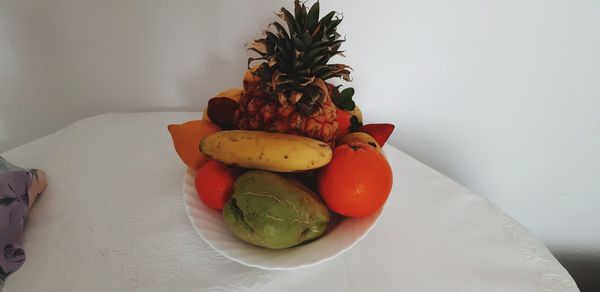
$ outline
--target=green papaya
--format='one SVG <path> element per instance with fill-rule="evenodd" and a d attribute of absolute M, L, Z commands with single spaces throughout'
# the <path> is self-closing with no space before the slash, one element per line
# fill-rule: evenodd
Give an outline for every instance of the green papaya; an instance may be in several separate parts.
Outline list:
<path fill-rule="evenodd" d="M 265 171 L 253 170 L 242 174 L 234 183 L 232 197 L 225 205 L 223 211 L 224 220 L 229 229 L 239 238 L 254 245 L 274 249 L 282 249 L 297 245 L 305 241 L 315 239 L 323 234 L 330 219 L 328 209 L 312 191 L 297 181 L 283 177 L 277 174 Z"/>

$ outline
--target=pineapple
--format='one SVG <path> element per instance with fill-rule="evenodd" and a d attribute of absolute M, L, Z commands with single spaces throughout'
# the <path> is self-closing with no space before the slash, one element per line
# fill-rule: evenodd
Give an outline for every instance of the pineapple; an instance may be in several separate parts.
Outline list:
<path fill-rule="evenodd" d="M 287 29 L 278 22 L 271 23 L 265 33 L 265 38 L 254 40 L 249 49 L 257 53 L 258 58 L 248 58 L 248 67 L 257 60 L 262 62 L 247 71 L 244 77 L 244 94 L 240 101 L 240 105 L 234 116 L 234 125 L 238 128 L 248 130 L 261 130 L 306 136 L 323 141 L 333 147 L 338 135 L 338 126 L 335 106 L 332 101 L 330 93 L 332 86 L 324 81 L 333 78 L 341 78 L 349 82 L 350 67 L 343 64 L 327 64 L 334 55 L 343 55 L 339 49 L 344 40 L 335 30 L 342 20 L 336 12 L 330 12 L 319 20 L 319 3 L 317 2 L 308 10 L 305 5 L 296 0 L 294 15 L 284 8 L 277 15 L 285 22 Z"/>

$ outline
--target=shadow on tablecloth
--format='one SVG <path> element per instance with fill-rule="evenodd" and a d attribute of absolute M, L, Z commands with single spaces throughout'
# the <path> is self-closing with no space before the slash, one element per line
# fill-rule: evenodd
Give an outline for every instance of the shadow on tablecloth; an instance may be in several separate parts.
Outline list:
<path fill-rule="evenodd" d="M 600 291 L 600 255 L 590 255 L 589 253 L 574 251 L 560 251 L 556 252 L 553 252 L 555 256 L 563 266 L 564 266 L 574 279 L 581 292 L 591 292 Z"/>

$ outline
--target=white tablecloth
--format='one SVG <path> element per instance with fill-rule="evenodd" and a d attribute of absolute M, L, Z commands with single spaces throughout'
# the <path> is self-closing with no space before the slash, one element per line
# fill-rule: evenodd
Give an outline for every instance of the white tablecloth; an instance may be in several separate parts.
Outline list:
<path fill-rule="evenodd" d="M 136 114 L 107 114 L 83 120 L 53 134 L 1 154 L 17 165 L 47 170 L 50 188 L 34 207 L 27 224 L 24 242 L 27 258 L 24 266 L 7 280 L 4 292 L 61 291 L 388 291 L 578 291 L 570 276 L 541 243 L 519 224 L 493 206 L 484 198 L 470 192 L 451 180 L 390 146 L 386 146 L 386 154 L 401 162 L 394 165 L 394 192 L 380 221 L 366 238 L 345 254 L 318 266 L 295 271 L 266 271 L 246 267 L 226 259 L 206 245 L 193 229 L 184 211 L 181 186 L 185 168 L 174 152 L 166 126 L 199 117 L 199 113 L 140 113 Z"/>

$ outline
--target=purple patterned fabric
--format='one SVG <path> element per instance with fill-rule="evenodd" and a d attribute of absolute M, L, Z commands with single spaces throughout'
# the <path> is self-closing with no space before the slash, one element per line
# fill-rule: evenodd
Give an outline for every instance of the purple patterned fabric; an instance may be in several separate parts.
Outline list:
<path fill-rule="evenodd" d="M 14 272 L 22 266 L 25 260 L 25 253 L 22 247 L 22 237 L 25 221 L 28 215 L 29 198 L 28 191 L 33 179 L 36 175 L 36 170 L 25 170 L 11 165 L 0 157 L 0 253 L 0 280 L 4 280 L 9 275 Z"/>

